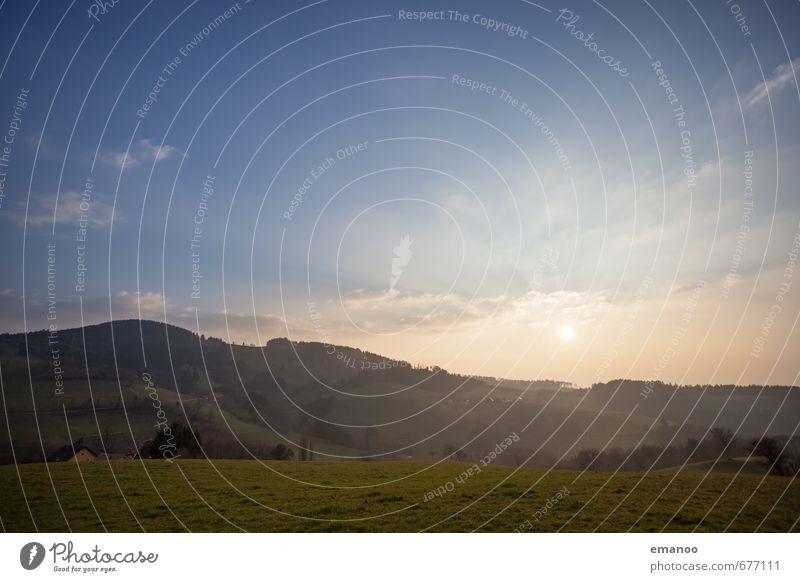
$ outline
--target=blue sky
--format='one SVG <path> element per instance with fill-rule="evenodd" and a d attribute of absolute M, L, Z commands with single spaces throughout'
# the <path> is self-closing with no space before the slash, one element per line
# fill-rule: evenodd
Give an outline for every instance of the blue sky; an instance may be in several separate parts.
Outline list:
<path fill-rule="evenodd" d="M 8 0 L 0 6 L 3 52 L 0 130 L 5 131 L 22 89 L 29 91 L 12 147 L 0 215 L 3 272 L 0 318 L 5 329 L 23 329 L 22 290 L 29 329 L 45 327 L 48 244 L 55 244 L 58 326 L 79 324 L 81 300 L 86 322 L 141 315 L 195 328 L 235 340 L 262 343 L 274 336 L 321 339 L 309 318 L 309 300 L 323 313 L 324 331 L 333 341 L 461 371 L 520 377 L 556 377 L 583 383 L 624 375 L 696 382 L 796 382 L 798 367 L 785 356 L 800 308 L 797 280 L 783 274 L 798 226 L 797 172 L 800 96 L 796 83 L 798 8 L 788 3 L 740 6 L 731 3 L 527 2 L 185 2 L 140 4 L 122 0 L 102 13 L 88 1 L 51 6 Z M 749 357 L 782 282 L 792 283 L 760 357 Z M 76 292 L 80 214 L 86 214 L 86 288 Z M 390 282 L 394 249 L 406 234 L 413 243 L 396 285 Z M 745 196 L 745 168 L 752 150 L 753 197 Z M 402 15 L 431 10 L 441 17 L 420 22 Z M 684 321 L 690 329 L 674 351 L 669 346 Z M 596 51 L 624 65 L 625 76 L 601 60 Z M 92 181 L 91 201 L 80 210 L 87 177 Z M 557 339 L 565 325 L 577 332 L 570 343 Z M 201 231 L 195 257 L 189 243 L 198 225 Z M 201 200 L 207 202 L 201 225 L 194 223 Z M 213 176 L 213 194 L 202 197 L 207 176 Z M 615 341 L 627 357 L 608 356 Z M 306 181 L 307 187 L 292 211 L 292 199 Z M 678 100 L 669 104 L 665 78 Z M 678 126 L 677 105 L 686 112 Z"/>

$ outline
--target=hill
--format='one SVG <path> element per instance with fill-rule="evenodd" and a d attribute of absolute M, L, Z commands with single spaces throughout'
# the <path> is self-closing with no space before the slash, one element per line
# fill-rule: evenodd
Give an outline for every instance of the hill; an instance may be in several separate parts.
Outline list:
<path fill-rule="evenodd" d="M 190 426 L 201 434 L 203 453 L 211 457 L 266 458 L 274 444 L 283 443 L 300 453 L 302 445 L 314 450 L 317 458 L 434 459 L 459 451 L 459 458 L 477 460 L 513 433 L 520 438 L 498 464 L 547 467 L 568 465 L 581 449 L 621 449 L 702 440 L 713 425 L 737 429 L 740 439 L 792 432 L 800 415 L 800 389 L 793 387 L 676 386 L 630 380 L 617 380 L 581 389 L 553 380 L 522 381 L 457 375 L 440 368 L 423 368 L 346 346 L 273 339 L 264 346 L 241 346 L 154 321 L 125 320 L 60 331 L 53 337 L 45 331 L 0 335 L 3 389 L 0 441 L 4 462 L 39 460 L 81 436 L 119 433 L 137 446 L 153 437 L 160 418 Z"/>

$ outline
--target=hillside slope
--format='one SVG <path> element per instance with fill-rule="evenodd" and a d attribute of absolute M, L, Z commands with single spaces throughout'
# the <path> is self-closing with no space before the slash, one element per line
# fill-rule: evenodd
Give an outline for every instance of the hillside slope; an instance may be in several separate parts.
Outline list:
<path fill-rule="evenodd" d="M 766 431 L 790 434 L 800 416 L 800 389 L 788 387 L 680 387 L 621 379 L 579 390 L 555 381 L 524 382 L 462 376 L 439 368 L 422 368 L 350 347 L 274 339 L 262 347 L 236 345 L 154 321 L 127 320 L 59 331 L 53 342 L 46 332 L 0 335 L 3 395 L 0 436 L 5 462 L 12 462 L 9 432 L 17 460 L 34 460 L 86 434 L 122 433 L 136 445 L 153 437 L 157 420 L 154 398 L 168 422 L 182 422 L 200 432 L 206 454 L 213 457 L 264 458 L 272 446 L 281 441 L 296 449 L 304 442 L 320 457 L 438 459 L 447 451 L 461 450 L 463 459 L 478 459 L 513 432 L 520 437 L 512 452 L 498 462 L 549 467 L 585 448 L 609 449 L 682 442 L 703 437 L 711 426 L 741 427 L 739 437 L 757 436 Z"/>

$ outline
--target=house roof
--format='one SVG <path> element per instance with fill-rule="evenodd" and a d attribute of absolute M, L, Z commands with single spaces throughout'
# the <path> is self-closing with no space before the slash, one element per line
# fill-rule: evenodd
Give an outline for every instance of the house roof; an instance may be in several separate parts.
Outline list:
<path fill-rule="evenodd" d="M 73 449 L 73 444 L 69 444 L 60 448 L 48 457 L 48 462 L 55 462 L 66 461 L 70 459 L 83 448 L 87 448 L 89 450 L 87 447 L 78 446 Z"/>
<path fill-rule="evenodd" d="M 129 434 L 121 433 L 112 433 L 107 435 L 91 435 L 82 437 L 73 443 L 76 451 L 79 446 L 86 447 L 97 455 L 105 453 L 111 455 L 134 455 L 138 453 L 138 447 Z"/>
<path fill-rule="evenodd" d="M 49 462 L 69 460 L 76 453 L 84 447 L 97 456 L 103 455 L 103 458 L 118 458 L 128 456 L 137 456 L 139 448 L 129 435 L 124 433 L 112 433 L 107 435 L 90 435 L 81 437 L 71 444 L 65 445 L 52 454 L 48 459 Z"/>

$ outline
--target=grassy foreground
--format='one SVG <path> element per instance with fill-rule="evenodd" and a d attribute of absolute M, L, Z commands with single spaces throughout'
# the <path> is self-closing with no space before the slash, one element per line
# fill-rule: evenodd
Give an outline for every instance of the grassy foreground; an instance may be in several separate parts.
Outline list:
<path fill-rule="evenodd" d="M 0 517 L 4 531 L 65 531 L 86 532 L 119 531 L 367 531 L 390 532 L 443 531 L 512 531 L 526 523 L 529 531 L 738 531 L 797 531 L 800 514 L 800 483 L 793 479 L 744 474 L 687 472 L 673 473 L 585 473 L 490 467 L 457 481 L 472 465 L 465 463 L 380 462 L 280 462 L 183 460 L 170 464 L 162 461 L 0 466 Z M 440 497 L 427 494 L 440 486 L 448 489 Z"/>

